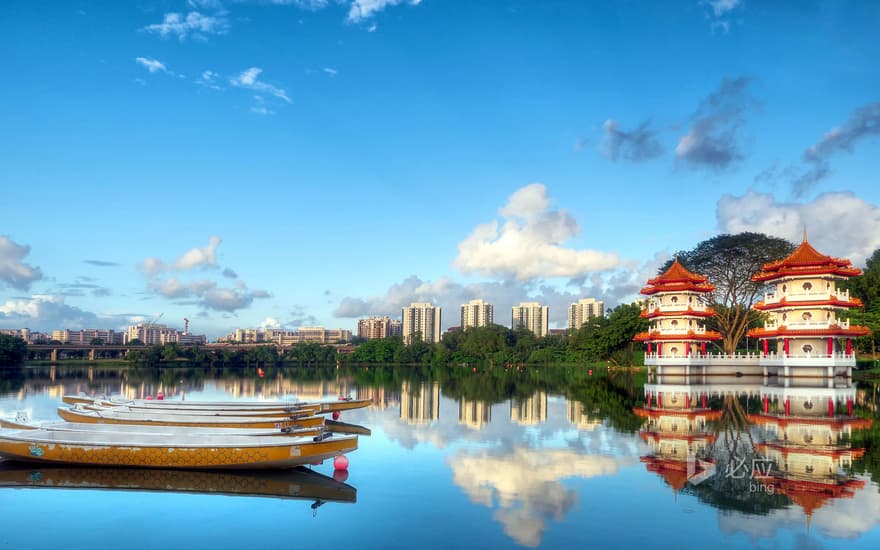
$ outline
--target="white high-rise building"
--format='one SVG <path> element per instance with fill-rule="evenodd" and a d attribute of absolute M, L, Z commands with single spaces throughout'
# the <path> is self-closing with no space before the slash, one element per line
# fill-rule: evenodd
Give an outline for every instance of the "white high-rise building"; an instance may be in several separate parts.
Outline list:
<path fill-rule="evenodd" d="M 513 330 L 522 327 L 531 331 L 537 336 L 541 337 L 546 336 L 549 332 L 549 306 L 542 306 L 537 302 L 523 302 L 512 308 L 512 322 L 511 326 Z"/>
<path fill-rule="evenodd" d="M 591 298 L 586 298 L 570 305 L 568 315 L 568 329 L 578 329 L 589 321 L 590 318 L 604 316 L 604 302 Z"/>
<path fill-rule="evenodd" d="M 461 305 L 461 319 L 460 326 L 462 331 L 470 327 L 485 327 L 493 324 L 494 309 L 492 304 L 488 303 L 481 299 L 476 299 Z"/>
<path fill-rule="evenodd" d="M 371 317 L 358 320 L 358 337 L 366 339 L 384 339 L 401 335 L 401 321 L 386 317 Z"/>
<path fill-rule="evenodd" d="M 423 302 L 425 303 L 413 303 L 408 307 L 402 308 L 402 324 L 401 328 L 403 340 L 406 345 L 410 344 L 413 340 L 414 335 L 419 334 L 422 340 L 427 343 L 435 343 L 440 341 L 441 327 L 441 308 L 433 306 L 431 303 Z"/>

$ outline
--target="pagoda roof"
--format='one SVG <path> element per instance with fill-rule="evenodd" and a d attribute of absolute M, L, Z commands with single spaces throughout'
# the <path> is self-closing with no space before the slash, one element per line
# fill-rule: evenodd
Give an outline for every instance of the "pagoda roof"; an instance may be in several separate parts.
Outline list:
<path fill-rule="evenodd" d="M 689 307 L 688 309 L 683 311 L 664 311 L 660 308 L 650 309 L 643 310 L 640 314 L 641 318 L 649 319 L 659 317 L 711 317 L 715 315 L 715 311 L 709 307 L 702 310 L 695 310 Z"/>
<path fill-rule="evenodd" d="M 779 300 L 780 301 L 768 303 L 761 301 L 753 305 L 754 310 L 767 311 L 775 309 L 788 308 L 822 307 L 826 306 L 846 308 L 858 307 L 862 307 L 863 304 L 859 298 L 851 298 L 847 301 L 836 298 L 825 300 L 795 301 L 789 301 L 784 297 Z"/>
<path fill-rule="evenodd" d="M 665 409 L 661 407 L 655 407 L 635 407 L 633 411 L 635 415 L 644 418 L 657 418 L 667 416 L 685 417 L 692 420 L 701 417 L 710 420 L 716 420 L 722 416 L 722 412 L 718 410 L 698 408 L 693 407 L 689 409 Z"/>
<path fill-rule="evenodd" d="M 699 341 L 717 341 L 723 338 L 719 332 L 707 330 L 703 333 L 698 334 L 693 331 L 689 331 L 681 334 L 663 334 L 658 331 L 643 332 L 636 334 L 633 340 L 639 342 L 655 341 L 659 342 L 666 341 L 680 342 Z"/>
<path fill-rule="evenodd" d="M 851 266 L 851 262 L 847 259 L 835 258 L 818 252 L 807 240 L 805 233 L 803 242 L 786 258 L 765 264 L 761 271 L 752 276 L 752 280 L 758 282 L 764 282 L 784 277 L 820 275 L 835 275 L 845 277 L 851 277 L 861 275 L 861 270 Z"/>
<path fill-rule="evenodd" d="M 660 292 L 687 291 L 704 292 L 715 291 L 715 287 L 709 283 L 706 277 L 696 274 L 686 269 L 678 260 L 677 255 L 671 266 L 662 274 L 657 277 L 648 280 L 648 286 L 642 289 L 641 294 L 650 295 Z"/>
<path fill-rule="evenodd" d="M 767 338 L 791 336 L 816 337 L 835 336 L 844 336 L 857 337 L 866 336 L 871 333 L 870 329 L 866 327 L 851 324 L 849 328 L 844 328 L 837 324 L 831 325 L 827 328 L 813 329 L 790 329 L 783 325 L 775 329 L 766 329 L 762 328 L 750 329 L 747 334 L 750 338 Z"/>
<path fill-rule="evenodd" d="M 874 420 L 852 416 L 835 416 L 834 418 L 826 417 L 808 417 L 788 416 L 768 414 L 749 414 L 748 418 L 751 423 L 764 425 L 765 424 L 775 424 L 781 427 L 804 425 L 823 425 L 835 429 L 840 429 L 846 426 L 849 426 L 855 429 L 869 429 L 872 425 Z"/>

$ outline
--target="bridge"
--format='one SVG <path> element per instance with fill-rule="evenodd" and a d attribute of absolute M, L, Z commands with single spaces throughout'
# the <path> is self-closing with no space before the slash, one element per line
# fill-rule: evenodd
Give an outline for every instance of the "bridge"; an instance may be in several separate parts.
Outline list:
<path fill-rule="evenodd" d="M 114 345 L 106 345 L 70 344 L 28 344 L 28 360 L 44 360 L 57 361 L 61 359 L 75 357 L 94 361 L 98 359 L 124 359 L 130 351 L 141 349 L 146 350 L 151 346 Z M 273 346 L 281 353 L 299 344 L 283 345 L 267 342 L 263 343 L 212 343 L 200 345 L 192 344 L 177 344 L 179 349 L 199 348 L 206 351 L 218 351 L 222 350 L 243 351 L 261 347 Z M 349 353 L 353 351 L 355 346 L 351 344 L 320 344 L 335 347 L 338 353 Z"/>

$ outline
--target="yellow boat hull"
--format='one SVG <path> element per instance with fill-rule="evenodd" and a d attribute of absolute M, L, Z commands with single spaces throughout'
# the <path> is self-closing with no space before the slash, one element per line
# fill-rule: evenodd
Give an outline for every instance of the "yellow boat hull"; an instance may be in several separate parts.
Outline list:
<path fill-rule="evenodd" d="M 304 444 L 280 445 L 263 445 L 228 447 L 167 447 L 163 446 L 151 447 L 141 445 L 131 446 L 123 444 L 77 444 L 16 441 L 0 438 L 0 457 L 32 462 L 102 466 L 121 466 L 155 468 L 191 469 L 239 468 L 250 469 L 273 468 L 286 468 L 322 461 L 357 449 L 357 439 L 332 439 Z"/>

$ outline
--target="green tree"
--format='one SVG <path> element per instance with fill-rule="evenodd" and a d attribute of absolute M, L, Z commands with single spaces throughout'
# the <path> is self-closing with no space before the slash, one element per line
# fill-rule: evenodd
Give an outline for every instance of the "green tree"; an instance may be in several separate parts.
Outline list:
<path fill-rule="evenodd" d="M 0 334 L 0 365 L 16 365 L 22 362 L 27 356 L 27 345 L 25 341 L 18 337 L 4 334 Z"/>
<path fill-rule="evenodd" d="M 877 360 L 877 336 L 880 332 L 880 249 L 877 249 L 866 262 L 866 266 L 861 276 L 838 282 L 838 287 L 849 290 L 851 295 L 861 300 L 864 308 L 860 310 L 851 310 L 845 314 L 852 323 L 867 327 L 871 330 L 871 334 L 858 340 L 859 351 L 871 353 L 873 359 Z"/>
<path fill-rule="evenodd" d="M 710 283 L 717 289 L 709 295 L 709 302 L 717 314 L 712 323 L 723 336 L 722 347 L 725 353 L 733 353 L 749 327 L 760 319 L 760 314 L 752 308 L 764 290 L 764 283 L 752 282 L 751 278 L 766 263 L 784 258 L 793 251 L 794 245 L 786 240 L 757 233 L 746 232 L 734 235 L 724 234 L 698 243 L 694 249 L 678 252 L 678 259 L 684 266 L 698 274 L 708 277 Z M 661 273 L 671 265 L 671 260 L 660 269 Z"/>
<path fill-rule="evenodd" d="M 96 337 L 91 339 L 90 344 L 90 345 L 95 346 L 105 345 L 104 344 L 105 342 L 103 338 Z"/>

